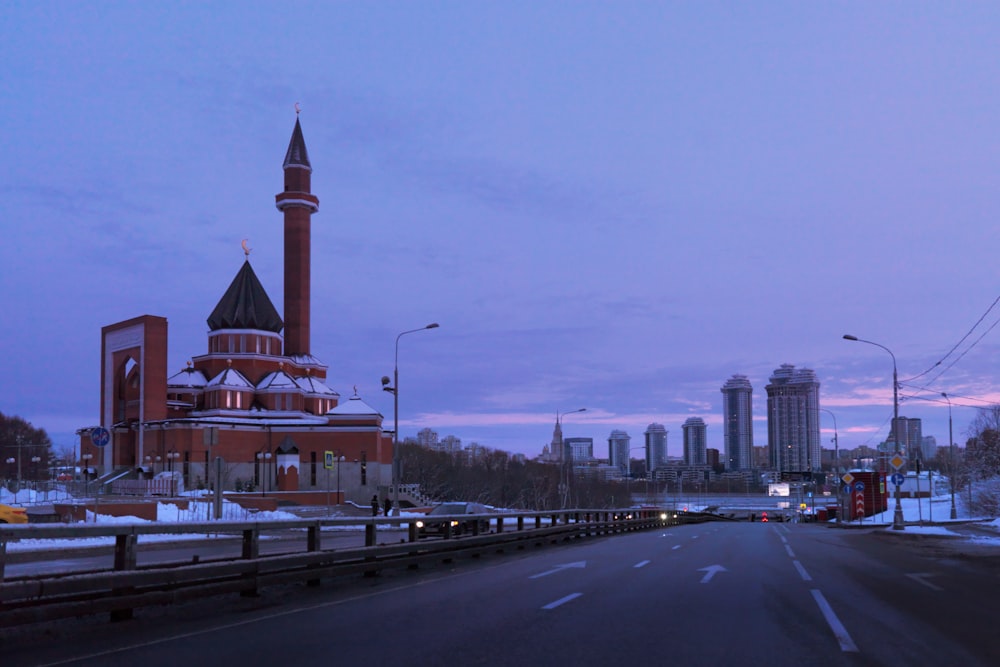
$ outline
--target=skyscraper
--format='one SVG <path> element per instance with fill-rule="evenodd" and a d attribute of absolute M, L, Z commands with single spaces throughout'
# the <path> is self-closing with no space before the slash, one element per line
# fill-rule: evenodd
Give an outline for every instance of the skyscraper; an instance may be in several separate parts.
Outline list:
<path fill-rule="evenodd" d="M 566 437 L 563 439 L 565 451 L 574 465 L 586 463 L 593 459 L 593 438 L 589 437 Z"/>
<path fill-rule="evenodd" d="M 613 430 L 608 438 L 609 452 L 609 464 L 619 468 L 623 476 L 628 475 L 630 466 L 629 461 L 630 437 L 625 431 L 619 430 Z"/>
<path fill-rule="evenodd" d="M 706 461 L 707 437 L 707 428 L 704 420 L 698 417 L 691 417 L 686 420 L 682 426 L 683 436 L 684 461 L 686 465 L 704 465 Z"/>
<path fill-rule="evenodd" d="M 668 432 L 662 424 L 655 423 L 651 423 L 645 432 L 645 451 L 647 472 L 651 473 L 658 468 L 666 465 L 667 459 L 667 442 Z"/>
<path fill-rule="evenodd" d="M 784 364 L 774 371 L 766 388 L 768 399 L 769 464 L 775 470 L 781 472 L 803 472 L 821 469 L 821 458 L 819 428 L 819 383 L 813 371 L 808 369 L 796 369 L 792 364 Z"/>
<path fill-rule="evenodd" d="M 895 431 L 898 437 L 898 449 L 895 443 L 894 437 L 891 431 L 887 445 L 887 451 L 893 452 L 897 450 L 905 457 L 911 460 L 923 457 L 922 444 L 922 422 L 920 418 L 908 418 L 901 415 L 896 422 Z"/>
<path fill-rule="evenodd" d="M 727 470 L 743 470 L 753 468 L 752 386 L 746 376 L 737 374 L 725 382 L 721 390 L 723 394 L 724 440 L 724 465 Z"/>

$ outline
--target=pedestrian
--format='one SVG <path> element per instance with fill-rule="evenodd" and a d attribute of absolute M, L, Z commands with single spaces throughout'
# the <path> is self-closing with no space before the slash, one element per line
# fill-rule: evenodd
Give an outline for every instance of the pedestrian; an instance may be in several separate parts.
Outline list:
<path fill-rule="evenodd" d="M 377 495 L 373 495 L 371 502 L 372 514 L 373 517 L 378 515 L 379 511 L 379 501 Z"/>
<path fill-rule="evenodd" d="M 384 514 L 387 518 L 389 516 L 393 506 L 393 504 L 388 496 L 384 498 L 383 507 L 384 505 Z"/>

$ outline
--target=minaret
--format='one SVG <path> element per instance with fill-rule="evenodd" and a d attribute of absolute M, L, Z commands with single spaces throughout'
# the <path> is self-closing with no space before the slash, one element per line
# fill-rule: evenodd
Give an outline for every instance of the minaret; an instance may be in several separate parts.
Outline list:
<path fill-rule="evenodd" d="M 276 195 L 276 206 L 284 215 L 284 351 L 287 356 L 310 355 L 310 329 L 311 243 L 310 239 L 311 215 L 318 211 L 318 198 L 311 193 L 311 168 L 299 121 L 297 115 L 295 125 L 284 161 L 284 191 Z"/>

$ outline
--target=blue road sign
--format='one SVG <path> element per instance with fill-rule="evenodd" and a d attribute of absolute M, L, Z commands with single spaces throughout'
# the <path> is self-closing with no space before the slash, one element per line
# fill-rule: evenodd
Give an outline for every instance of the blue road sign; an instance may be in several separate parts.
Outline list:
<path fill-rule="evenodd" d="M 852 490 L 851 486 L 846 484 L 843 488 L 843 493 L 849 495 L 851 494 Z"/>
<path fill-rule="evenodd" d="M 107 428 L 101 427 L 94 427 L 91 432 L 91 440 L 94 445 L 98 447 L 103 447 L 110 443 L 110 434 Z"/>
<path fill-rule="evenodd" d="M 862 481 L 859 481 L 854 484 L 854 489 L 859 492 L 860 492 L 864 491 L 865 485 Z"/>
<path fill-rule="evenodd" d="M 896 473 L 891 476 L 891 480 L 894 485 L 900 486 L 904 483 L 905 479 L 904 474 Z"/>

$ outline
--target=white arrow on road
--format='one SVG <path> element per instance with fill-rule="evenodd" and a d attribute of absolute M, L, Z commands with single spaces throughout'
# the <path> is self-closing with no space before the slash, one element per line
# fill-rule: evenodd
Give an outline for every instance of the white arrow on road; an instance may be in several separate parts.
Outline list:
<path fill-rule="evenodd" d="M 586 564 L 585 560 L 576 562 L 560 565 L 553 569 L 540 573 L 531 576 L 530 579 L 534 579 L 544 577 L 552 574 L 557 573 L 569 568 L 585 568 Z"/>
<path fill-rule="evenodd" d="M 708 583 L 716 573 L 729 571 L 721 565 L 713 565 L 707 567 L 701 568 L 697 571 L 702 571 L 706 572 L 700 583 Z"/>

